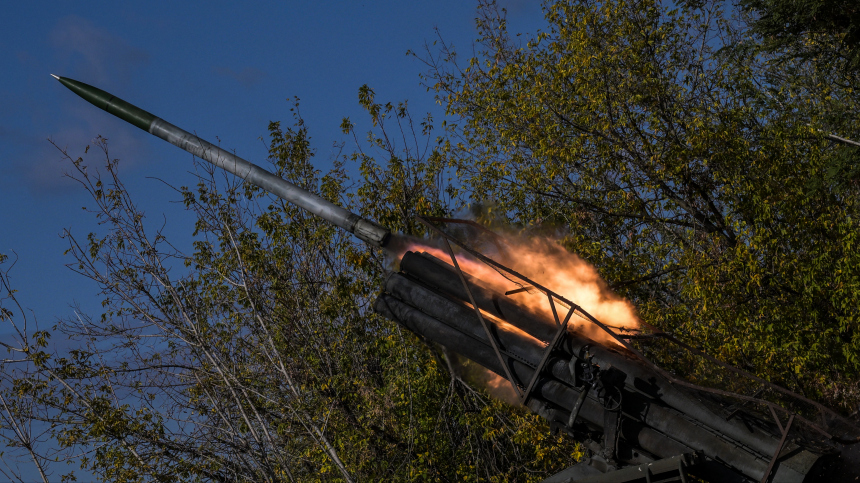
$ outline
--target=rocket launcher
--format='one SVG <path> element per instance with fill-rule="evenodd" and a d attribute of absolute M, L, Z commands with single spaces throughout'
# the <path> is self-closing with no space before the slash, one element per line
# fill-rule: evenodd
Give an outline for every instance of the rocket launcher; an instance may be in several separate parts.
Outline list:
<path fill-rule="evenodd" d="M 375 301 L 374 310 L 428 340 L 462 356 L 513 382 L 524 405 L 547 420 L 554 429 L 563 430 L 586 444 L 593 457 L 545 482 L 600 482 L 645 481 L 642 472 L 651 471 L 655 481 L 692 475 L 710 482 L 744 482 L 757 481 L 802 482 L 817 481 L 828 466 L 828 452 L 784 440 L 774 424 L 749 414 L 729 419 L 664 378 L 628 351 L 607 347 L 511 302 L 511 298 L 490 288 L 473 277 L 467 277 L 468 290 L 461 284 L 455 268 L 428 254 L 408 252 L 402 258 L 399 272 L 387 276 L 383 294 Z M 492 335 L 488 338 L 475 314 L 474 306 L 479 307 Z M 624 478 L 623 469 L 637 468 Z M 467 290 L 472 292 L 475 306 L 468 299 Z M 501 358 L 495 354 L 494 345 L 498 347 Z"/>
<path fill-rule="evenodd" d="M 422 337 L 505 378 L 520 398 L 521 403 L 547 420 L 554 431 L 564 431 L 585 444 L 591 456 L 548 479 L 544 483 L 652 482 L 691 481 L 691 477 L 714 483 L 776 482 L 797 483 L 813 482 L 829 476 L 833 481 L 853 481 L 860 476 L 860 459 L 851 445 L 860 433 L 856 425 L 823 406 L 711 358 L 726 373 L 751 378 L 786 400 L 794 398 L 817 408 L 822 422 L 816 422 L 770 401 L 688 383 L 652 363 L 624 339 L 573 302 L 485 256 L 434 225 L 433 221 L 455 221 L 419 218 L 443 241 L 451 261 L 418 252 L 406 252 L 399 261 L 399 271 L 388 275 L 373 310 Z M 69 89 L 98 107 L 356 235 L 371 246 L 384 248 L 391 237 L 390 230 L 352 213 L 107 92 L 75 80 L 53 76 Z M 555 317 L 538 314 L 461 269 L 451 243 L 471 257 L 546 295 Z M 618 345 L 602 344 L 567 328 L 574 313 L 615 338 Z"/>

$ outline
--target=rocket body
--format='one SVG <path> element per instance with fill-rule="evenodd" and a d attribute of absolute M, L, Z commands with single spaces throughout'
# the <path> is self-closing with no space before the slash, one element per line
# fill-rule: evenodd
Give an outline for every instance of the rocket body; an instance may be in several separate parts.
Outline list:
<path fill-rule="evenodd" d="M 354 234 L 363 241 L 373 246 L 384 246 L 390 235 L 389 230 L 369 220 L 365 219 L 321 197 L 305 190 L 256 165 L 123 100 L 102 90 L 84 83 L 67 78 L 54 76 L 64 85 L 84 99 L 98 107 L 174 145 L 239 177 Z"/>

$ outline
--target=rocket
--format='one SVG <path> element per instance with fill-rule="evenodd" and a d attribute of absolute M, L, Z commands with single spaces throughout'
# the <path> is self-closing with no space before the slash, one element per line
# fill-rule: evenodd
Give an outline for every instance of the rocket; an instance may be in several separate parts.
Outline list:
<path fill-rule="evenodd" d="M 134 105 L 96 87 L 71 79 L 50 74 L 57 80 L 76 94 L 101 109 L 135 126 L 243 179 L 352 233 L 358 238 L 372 246 L 384 247 L 390 237 L 390 230 L 351 212 L 319 196 L 309 192 L 256 165 L 162 119 Z"/>

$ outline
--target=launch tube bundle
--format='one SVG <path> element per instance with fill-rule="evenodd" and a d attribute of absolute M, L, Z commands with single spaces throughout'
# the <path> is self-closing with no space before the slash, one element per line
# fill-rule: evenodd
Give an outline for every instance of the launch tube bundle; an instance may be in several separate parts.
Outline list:
<path fill-rule="evenodd" d="M 542 371 L 527 405 L 555 426 L 564 427 L 572 433 L 603 435 L 601 443 L 591 445 L 608 466 L 647 463 L 683 454 L 696 455 L 699 459 L 697 476 L 711 475 L 712 481 L 761 481 L 780 440 L 765 430 L 749 430 L 738 418 L 727 421 L 669 384 L 656 385 L 653 372 L 628 355 L 601 345 L 584 337 L 569 333 L 560 338 L 544 366 L 539 366 L 552 325 L 544 317 L 512 304 L 506 297 L 472 279 L 469 284 L 478 305 L 485 313 L 500 350 L 516 381 L 525 386 L 538 368 Z M 384 294 L 377 299 L 373 309 L 412 331 L 501 375 L 504 371 L 474 313 L 464 299 L 454 268 L 427 254 L 407 252 L 401 262 L 401 271 L 387 277 Z M 791 443 L 783 451 L 790 456 L 779 461 L 774 481 L 803 482 L 821 456 Z M 603 395 L 589 389 L 584 372 L 591 372 L 602 387 Z M 570 417 L 574 405 L 586 393 L 574 422 Z M 506 323 L 520 330 L 505 329 Z"/>
<path fill-rule="evenodd" d="M 678 379 L 646 359 L 604 325 L 572 302 L 473 250 L 433 225 L 432 220 L 420 219 L 441 238 L 451 258 L 445 261 L 426 253 L 407 251 L 399 261 L 400 271 L 388 275 L 373 310 L 427 340 L 468 359 L 507 379 L 527 407 L 547 420 L 553 430 L 561 430 L 584 442 L 592 456 L 548 479 L 545 483 L 580 482 L 688 481 L 688 474 L 710 482 L 817 482 L 828 475 L 854 482 L 860 473 L 840 452 L 846 453 L 841 443 L 849 443 L 800 415 L 775 404 L 746 396 L 701 387 L 703 391 L 740 401 L 764 403 L 775 419 L 769 420 L 740 406 L 727 415 L 688 388 L 696 386 Z M 371 246 L 384 248 L 392 237 L 389 230 L 302 189 L 265 170 L 104 91 L 71 79 L 54 76 L 66 87 L 98 107 L 356 235 Z M 450 241 L 474 259 L 519 278 L 546 296 L 554 318 L 536 312 L 460 268 Z M 599 343 L 566 327 L 575 311 L 619 341 L 619 345 Z M 799 438 L 798 423 L 818 431 L 829 446 L 808 444 L 808 438 Z M 836 414 L 811 401 L 834 421 L 849 423 Z M 769 385 L 792 397 L 790 391 Z"/>

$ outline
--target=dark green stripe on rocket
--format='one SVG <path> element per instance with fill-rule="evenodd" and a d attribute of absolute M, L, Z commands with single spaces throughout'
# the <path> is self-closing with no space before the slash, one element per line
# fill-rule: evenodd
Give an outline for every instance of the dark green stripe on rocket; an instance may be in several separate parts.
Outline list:
<path fill-rule="evenodd" d="M 152 123 L 157 117 L 152 114 L 137 107 L 113 95 L 102 90 L 79 81 L 63 77 L 54 76 L 58 81 L 78 95 L 94 105 L 138 127 L 143 130 L 148 132 Z"/>
<path fill-rule="evenodd" d="M 196 156 L 232 173 L 241 178 L 354 234 L 360 239 L 374 246 L 384 246 L 390 237 L 390 230 L 363 218 L 333 203 L 303 189 L 248 161 L 202 139 L 105 91 L 81 82 L 51 74 L 60 82 L 78 95 L 94 105 Z"/>

